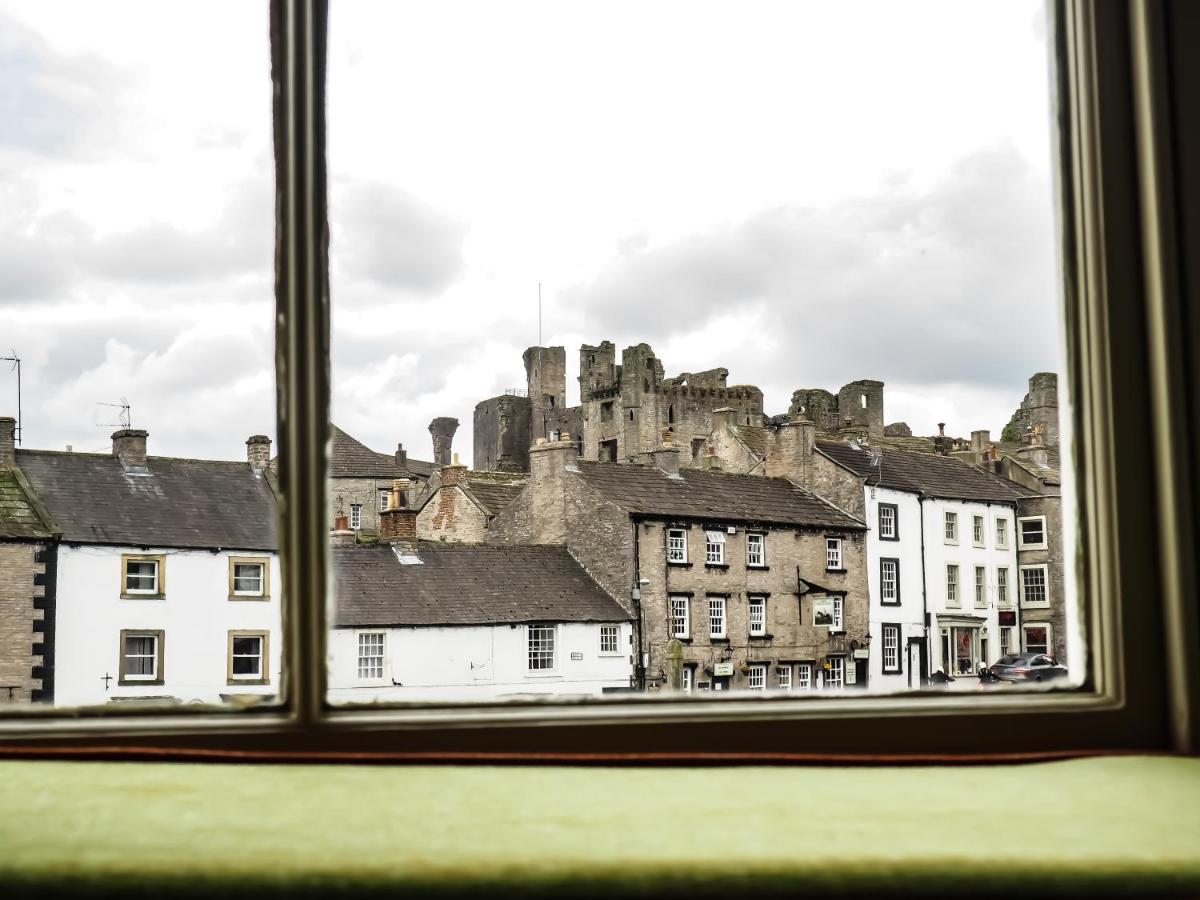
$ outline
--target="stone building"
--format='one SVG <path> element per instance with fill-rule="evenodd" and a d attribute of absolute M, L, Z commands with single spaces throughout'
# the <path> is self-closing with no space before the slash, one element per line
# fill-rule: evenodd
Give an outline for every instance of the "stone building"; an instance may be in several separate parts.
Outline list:
<path fill-rule="evenodd" d="M 867 678 L 867 597 L 863 522 L 780 477 L 747 476 L 680 466 L 681 448 L 664 443 L 648 456 L 654 464 L 581 461 L 577 445 L 568 438 L 531 447 L 531 481 L 489 526 L 489 540 L 500 543 L 566 544 L 576 558 L 611 595 L 620 599 L 634 617 L 640 667 L 637 680 L 649 690 L 828 689 L 865 685 Z"/>
<path fill-rule="evenodd" d="M 418 504 L 416 533 L 419 540 L 458 543 L 480 543 L 485 540 L 488 525 L 520 492 L 528 478 L 528 474 L 490 471 L 470 471 L 456 459 L 452 464 L 441 469 L 432 476 Z"/>
<path fill-rule="evenodd" d="M 580 406 L 566 407 L 565 349 L 561 347 L 531 347 L 525 351 L 526 387 L 480 402 L 474 411 L 474 463 L 476 470 L 529 471 L 529 447 L 539 439 L 568 433 L 576 436 L 583 459 L 627 462 L 656 449 L 664 429 L 674 433 L 676 444 L 687 449 L 685 464 L 701 461 L 706 438 L 712 430 L 712 411 L 722 407 L 735 410 L 740 420 L 756 425 L 763 421 L 763 396 L 756 386 L 727 384 L 728 370 L 721 368 L 666 378 L 663 363 L 645 343 L 626 348 L 618 365 L 615 345 L 607 341 L 595 346 L 583 345 L 580 350 Z"/>
<path fill-rule="evenodd" d="M 17 466 L 15 444 L 16 419 L 0 416 L 0 705 L 54 702 L 55 548 L 57 541 L 56 527 Z"/>
<path fill-rule="evenodd" d="M 1055 447 L 1059 446 L 1059 424 L 1057 386 L 1057 377 L 1056 373 L 1040 372 L 1030 377 L 1026 394 L 1001 435 L 1002 441 L 1010 443 L 1021 443 L 1032 430 L 1040 430 L 1044 446 Z"/>
<path fill-rule="evenodd" d="M 423 486 L 436 471 L 437 464 L 409 458 L 401 443 L 394 454 L 379 453 L 370 449 L 335 425 L 330 424 L 331 435 L 328 482 L 330 515 L 334 518 L 345 517 L 349 528 L 363 535 L 378 535 L 381 511 L 386 510 L 392 483 L 395 479 L 408 479 Z M 431 423 L 430 430 L 434 438 L 435 455 L 450 463 L 451 443 L 458 420 L 438 418 Z"/>

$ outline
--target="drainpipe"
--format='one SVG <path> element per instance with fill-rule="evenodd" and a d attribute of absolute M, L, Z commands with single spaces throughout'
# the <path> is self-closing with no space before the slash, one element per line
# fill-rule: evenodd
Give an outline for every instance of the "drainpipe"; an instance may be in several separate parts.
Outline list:
<path fill-rule="evenodd" d="M 933 639 L 931 635 L 931 625 L 928 608 L 926 576 L 925 527 L 924 508 L 925 496 L 918 496 L 921 544 L 922 601 L 926 640 L 923 671 L 921 675 L 919 686 L 928 685 L 931 673 Z"/>
<path fill-rule="evenodd" d="M 640 556 L 640 544 L 637 518 L 631 516 L 633 547 L 633 581 L 631 593 L 635 622 L 636 644 L 636 654 L 634 671 L 635 689 L 640 692 L 644 692 L 646 687 L 646 673 L 643 636 L 643 613 L 641 601 Z"/>

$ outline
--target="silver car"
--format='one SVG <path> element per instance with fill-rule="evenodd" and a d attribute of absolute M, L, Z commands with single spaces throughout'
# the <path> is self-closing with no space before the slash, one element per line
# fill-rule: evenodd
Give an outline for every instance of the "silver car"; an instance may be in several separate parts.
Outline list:
<path fill-rule="evenodd" d="M 1044 654 L 1010 654 L 1002 656 L 987 672 L 996 679 L 1014 682 L 1041 682 L 1065 677 L 1068 672 L 1066 667 L 1055 662 L 1054 659 Z"/>

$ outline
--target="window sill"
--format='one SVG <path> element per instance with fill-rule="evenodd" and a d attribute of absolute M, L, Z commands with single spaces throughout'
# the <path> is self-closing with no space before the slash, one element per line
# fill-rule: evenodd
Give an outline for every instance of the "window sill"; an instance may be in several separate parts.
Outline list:
<path fill-rule="evenodd" d="M 824 571 L 829 574 L 846 574 L 847 570 L 844 568 L 828 568 Z"/>
<path fill-rule="evenodd" d="M 674 636 L 669 640 L 674 640 L 680 643 L 685 645 L 689 645 L 693 643 L 693 639 L 689 636 L 690 637 L 680 637 Z"/>
<path fill-rule="evenodd" d="M 749 640 L 754 641 L 764 641 L 773 639 L 774 635 L 770 633 L 765 633 L 763 634 L 752 634 L 748 635 Z"/>
<path fill-rule="evenodd" d="M 263 602 L 271 600 L 269 596 L 260 595 L 238 594 L 231 594 L 227 597 L 229 601 L 242 601 Z"/>
<path fill-rule="evenodd" d="M 708 641 L 712 644 L 721 644 L 726 645 L 730 644 L 730 638 L 726 637 L 710 637 Z"/>
<path fill-rule="evenodd" d="M 261 679 L 227 679 L 227 686 L 264 686 L 270 684 L 269 680 Z"/>
<path fill-rule="evenodd" d="M 667 564 L 669 568 L 690 569 L 694 565 L 690 562 L 668 561 Z"/>
<path fill-rule="evenodd" d="M 120 599 L 127 600 L 165 600 L 165 594 L 123 593 L 120 594 Z"/>
<path fill-rule="evenodd" d="M 705 566 L 706 569 L 711 569 L 726 570 L 729 568 L 729 564 L 706 563 Z"/>
<path fill-rule="evenodd" d="M 164 679 L 144 680 L 119 680 L 117 682 L 118 686 L 135 688 L 156 686 L 160 687 L 164 685 Z M 111 698 L 114 699 L 140 699 L 138 698 Z"/>

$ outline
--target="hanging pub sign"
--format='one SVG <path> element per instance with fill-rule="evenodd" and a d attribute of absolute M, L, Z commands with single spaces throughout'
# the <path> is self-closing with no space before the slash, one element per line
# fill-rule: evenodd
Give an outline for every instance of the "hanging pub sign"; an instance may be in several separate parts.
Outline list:
<path fill-rule="evenodd" d="M 819 597 L 813 599 L 813 624 L 817 626 L 832 626 L 834 622 L 835 608 L 834 603 L 834 599 L 830 597 Z"/>
<path fill-rule="evenodd" d="M 714 676 L 720 677 L 731 676 L 734 674 L 734 666 L 732 662 L 723 662 L 721 663 L 716 663 L 713 668 Z"/>

